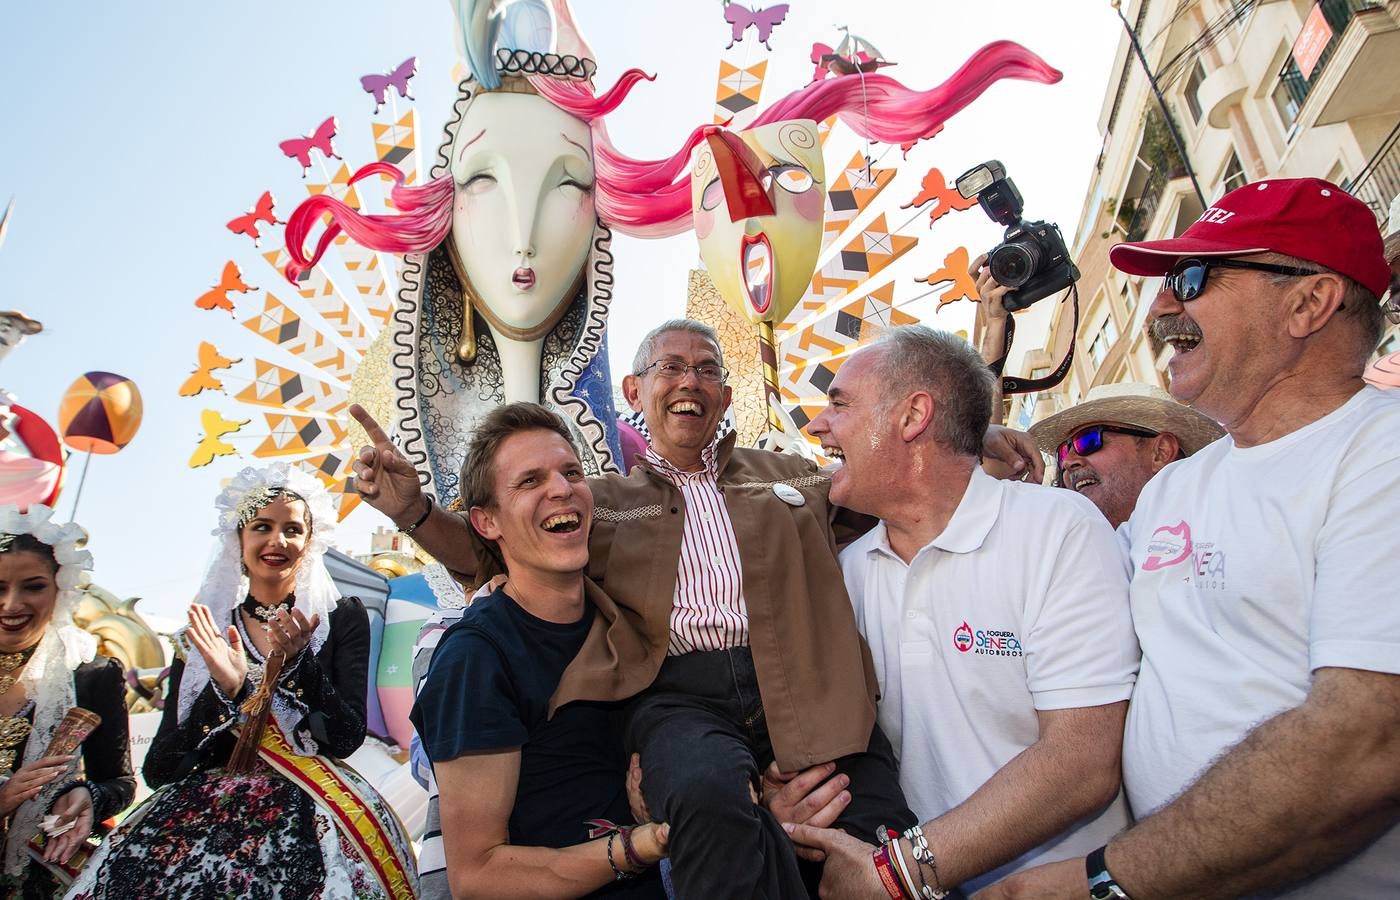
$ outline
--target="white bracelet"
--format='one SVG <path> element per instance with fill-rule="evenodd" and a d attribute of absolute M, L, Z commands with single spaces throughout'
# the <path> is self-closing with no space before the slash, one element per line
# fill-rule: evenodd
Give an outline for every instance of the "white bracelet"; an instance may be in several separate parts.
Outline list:
<path fill-rule="evenodd" d="M 902 877 L 903 883 L 911 893 L 916 893 L 918 890 L 910 873 L 899 845 L 899 839 L 897 838 L 890 842 L 889 847 L 889 853 L 894 859 L 898 869 Z"/>

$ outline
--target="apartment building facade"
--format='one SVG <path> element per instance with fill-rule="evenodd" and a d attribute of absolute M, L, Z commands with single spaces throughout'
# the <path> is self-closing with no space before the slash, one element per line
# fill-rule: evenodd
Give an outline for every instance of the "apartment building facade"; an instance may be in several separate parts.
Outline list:
<path fill-rule="evenodd" d="M 1368 203 L 1381 219 L 1400 188 L 1400 0 L 1126 0 L 1119 10 L 1136 35 L 1168 109 L 1165 114 L 1124 29 L 1100 119 L 1104 141 L 1071 247 L 1081 271 L 1078 322 L 1068 301 L 1058 302 L 1039 334 L 1018 334 L 1011 371 L 1035 376 L 1052 370 L 1075 339 L 1075 359 L 1068 377 L 1054 390 L 1009 399 L 1007 423 L 1022 427 L 1076 403 L 1094 384 L 1130 381 L 1165 384 L 1166 353 L 1145 332 L 1146 313 L 1161 279 L 1126 276 L 1108 265 L 1108 248 L 1119 241 L 1166 238 L 1181 234 L 1213 200 L 1244 183 L 1266 177 L 1319 176 L 1343 185 Z M 1391 329 L 1382 352 L 1400 349 L 1400 335 Z"/>

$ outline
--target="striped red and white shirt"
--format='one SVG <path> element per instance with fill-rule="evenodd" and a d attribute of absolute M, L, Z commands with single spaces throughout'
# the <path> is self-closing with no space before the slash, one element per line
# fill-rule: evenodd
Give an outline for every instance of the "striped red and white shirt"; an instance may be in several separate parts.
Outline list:
<path fill-rule="evenodd" d="M 742 588 L 742 575 L 739 552 L 730 517 L 718 484 L 717 445 L 713 443 L 702 452 L 703 469 L 689 473 L 676 468 L 649 447 L 645 456 L 657 473 L 679 488 L 685 503 L 685 516 L 671 620 L 668 655 L 724 649 L 748 645 L 748 623 Z"/>

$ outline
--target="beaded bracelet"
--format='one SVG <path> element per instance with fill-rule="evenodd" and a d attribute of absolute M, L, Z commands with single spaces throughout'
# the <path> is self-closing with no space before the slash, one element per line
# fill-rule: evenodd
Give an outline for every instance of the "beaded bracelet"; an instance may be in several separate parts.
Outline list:
<path fill-rule="evenodd" d="M 942 889 L 934 856 L 920 825 L 915 825 L 906 831 L 904 835 L 910 842 L 911 850 L 921 882 L 919 893 L 926 900 L 942 900 L 950 895 L 951 891 Z M 930 886 L 924 878 L 923 866 L 927 866 L 932 870 L 934 884 Z"/>

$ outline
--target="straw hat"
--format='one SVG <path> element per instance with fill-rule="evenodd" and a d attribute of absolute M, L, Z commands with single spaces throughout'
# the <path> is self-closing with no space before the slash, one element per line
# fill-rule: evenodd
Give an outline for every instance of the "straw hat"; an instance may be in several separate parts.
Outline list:
<path fill-rule="evenodd" d="M 1223 435 L 1225 431 L 1213 420 L 1177 402 L 1158 386 L 1142 383 L 1102 384 L 1092 388 L 1084 401 L 1069 409 L 1051 416 L 1031 426 L 1028 433 L 1034 438 L 1042 451 L 1053 457 L 1062 443 L 1084 426 L 1092 424 L 1120 424 L 1160 433 L 1171 433 L 1176 437 L 1184 453 L 1189 456 Z"/>

